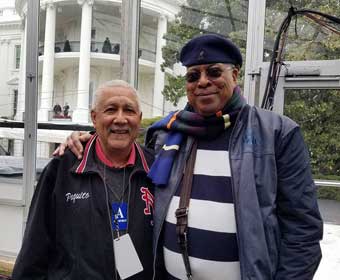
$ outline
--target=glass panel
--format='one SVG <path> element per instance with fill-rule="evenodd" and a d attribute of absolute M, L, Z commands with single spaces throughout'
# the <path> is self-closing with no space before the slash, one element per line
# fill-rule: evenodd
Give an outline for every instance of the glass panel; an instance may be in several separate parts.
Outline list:
<path fill-rule="evenodd" d="M 22 44 L 21 36 L 22 30 L 20 17 L 13 13 L 14 5 L 16 3 L 8 3 L 8 1 L 0 1 L 0 15 L 2 15 L 0 22 L 0 107 L 0 121 L 9 120 L 15 120 L 19 115 L 23 115 L 19 105 L 18 95 L 20 75 L 20 63 L 21 42 Z M 22 152 L 18 151 L 17 145 L 22 146 L 23 140 L 15 140 L 15 137 L 19 134 L 19 129 L 13 129 L 1 126 L 0 129 L 0 176 L 4 175 L 5 169 L 10 166 L 5 162 L 16 156 L 22 156 Z M 21 199 L 20 193 L 18 196 L 12 197 L 17 199 Z M 0 199 L 5 197 L 0 191 Z M 24 131 L 20 128 L 21 133 Z M 6 198 L 11 198 L 7 196 Z"/>
<path fill-rule="evenodd" d="M 159 56 L 157 62 L 156 59 L 157 35 L 159 28 L 166 30 L 167 23 L 167 19 L 147 9 L 143 8 L 142 4 L 140 19 L 139 49 L 138 55 L 139 57 L 138 80 L 138 91 L 139 89 L 141 107 L 143 112 L 143 118 L 150 118 L 153 114 L 153 98 L 157 98 L 161 97 L 161 90 L 158 91 L 159 93 L 157 97 L 153 97 L 153 88 L 157 79 L 155 75 L 155 63 L 159 64 Z M 159 109 L 159 115 L 163 115 L 163 105 L 162 103 L 158 105 L 157 109 Z M 164 81 L 164 75 L 163 71 L 160 75 Z"/>
<path fill-rule="evenodd" d="M 57 68 L 59 68 L 55 55 L 63 52 L 63 42 L 67 39 L 73 42 L 73 38 L 68 36 L 69 32 L 72 34 L 73 26 L 74 28 L 73 14 L 76 14 L 76 5 L 70 5 L 67 9 L 52 3 L 40 6 L 39 19 L 39 58 L 38 71 L 39 75 L 38 84 L 38 122 L 58 121 L 64 118 L 63 107 L 67 101 L 62 98 L 64 94 L 58 85 L 62 80 L 58 72 Z M 58 135 L 50 130 L 42 129 L 38 129 L 37 134 L 37 145 L 36 150 L 37 162 L 41 159 L 47 160 L 52 156 L 52 152 L 55 148 L 55 144 L 58 140 Z M 67 26 L 60 27 L 60 22 L 68 22 Z M 59 79 L 55 80 L 58 74 Z M 65 117 L 65 121 L 70 119 Z M 62 67 L 60 70 L 63 71 Z M 75 93 L 73 89 L 73 94 Z"/>
<path fill-rule="evenodd" d="M 21 74 L 21 50 L 22 44 L 23 22 L 18 14 L 13 13 L 15 1 L 0 1 L 0 103 L 0 203 L 0 218 L 2 225 L 7 230 L 0 230 L 0 274 L 10 274 L 10 269 L 4 269 L 4 256 L 14 256 L 17 254 L 22 236 L 22 207 L 18 207 L 23 197 L 23 183 L 22 179 L 23 163 L 23 134 L 24 130 L 21 128 L 13 128 L 13 121 L 22 118 L 24 101 L 19 98 L 19 91 L 22 92 L 20 84 Z M 17 203 L 17 206 L 10 205 Z"/>
<path fill-rule="evenodd" d="M 19 70 L 18 72 L 20 57 L 20 46 L 21 42 L 20 17 L 11 13 L 13 7 L 7 3 L 0 4 L 0 10 L 5 12 L 0 20 L 0 96 L 0 118 L 13 120 L 15 116 L 17 103 L 16 102 L 17 95 L 16 94 L 19 84 Z M 8 24 L 12 22 L 14 24 Z"/>
<path fill-rule="evenodd" d="M 286 42 L 286 49 L 285 60 L 325 60 L 338 59 L 340 56 L 340 36 L 320 26 L 313 21 L 303 16 L 299 15 L 297 18 L 293 18 L 290 25 L 289 32 L 289 36 Z M 340 12 L 340 1 L 334 1 L 323 0 L 315 1 L 282 1 L 266 0 L 266 21 L 265 30 L 264 53 L 264 60 L 269 61 L 277 33 L 282 22 L 286 16 L 290 7 L 290 2 L 293 2 L 294 8 L 301 9 L 308 9 L 317 11 L 336 16 L 339 16 Z M 340 28 L 339 24 L 337 25 L 338 31 Z"/>
<path fill-rule="evenodd" d="M 67 124 L 71 122 L 90 123 L 89 112 L 95 90 L 103 82 L 115 78 L 119 78 L 120 71 L 119 67 L 121 10 L 119 3 L 107 2 L 77 1 L 79 2 L 56 3 L 41 6 L 40 17 L 39 46 L 39 100 L 38 104 L 40 113 L 38 119 L 42 121 L 50 121 Z M 53 41 L 53 46 L 49 45 L 47 50 L 45 45 L 49 43 Z M 44 72 L 43 68 L 48 66 L 49 70 Z M 49 111 L 44 115 L 43 110 Z M 50 151 L 54 149 L 54 144 L 53 148 L 47 149 Z M 49 36 L 55 32 L 55 36 Z"/>
<path fill-rule="evenodd" d="M 284 114 L 290 117 L 294 120 L 301 126 L 304 137 L 310 152 L 312 169 L 314 178 L 319 179 L 340 180 L 340 117 L 340 90 L 330 89 L 307 89 L 301 90 L 291 89 L 285 91 L 285 99 Z"/>
<path fill-rule="evenodd" d="M 140 50 L 141 52 L 139 74 L 139 90 L 141 95 L 144 117 L 157 116 L 165 114 L 177 107 L 183 107 L 186 98 L 180 98 L 185 96 L 184 81 L 183 77 L 185 69 L 179 65 L 179 52 L 182 47 L 189 39 L 198 34 L 207 32 L 218 33 L 230 38 L 240 47 L 245 59 L 245 55 L 247 28 L 248 1 L 244 0 L 235 1 L 233 0 L 190 0 L 188 1 L 149 1 L 154 4 L 147 7 L 149 8 L 144 7 L 142 1 L 142 7 L 140 41 Z M 163 2 L 167 9 L 157 9 L 162 5 L 158 2 Z M 240 84 L 243 84 L 243 72 L 240 78 Z M 154 62 L 154 65 L 146 62 Z M 143 52 L 147 49 L 148 53 Z"/>
<path fill-rule="evenodd" d="M 119 60 L 121 28 L 121 4 L 110 1 L 79 1 L 63 2 L 53 1 L 45 5 L 40 5 L 39 38 L 39 76 L 38 121 L 67 125 L 74 123 L 91 124 L 89 115 L 95 90 L 101 84 L 106 81 L 119 78 L 120 72 L 120 64 Z M 40 129 L 38 134 L 37 157 L 50 158 L 52 153 L 59 142 L 63 141 L 70 132 L 65 130 L 61 131 Z"/>
<path fill-rule="evenodd" d="M 120 50 L 120 32 L 121 28 L 120 11 L 120 5 L 111 3 L 110 4 L 100 3 L 94 3 L 91 35 L 91 52 L 107 53 L 114 54 L 119 54 Z"/>

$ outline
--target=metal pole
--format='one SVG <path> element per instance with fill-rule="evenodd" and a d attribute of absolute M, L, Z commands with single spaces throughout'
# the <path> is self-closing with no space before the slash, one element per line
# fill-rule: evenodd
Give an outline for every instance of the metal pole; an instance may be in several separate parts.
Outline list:
<path fill-rule="evenodd" d="M 122 2 L 121 25 L 122 29 L 121 38 L 121 50 L 120 57 L 121 75 L 121 79 L 122 79 L 128 82 L 136 88 L 138 87 L 138 61 L 139 39 L 140 6 L 141 0 L 124 0 Z"/>
<path fill-rule="evenodd" d="M 23 184 L 23 191 L 25 207 L 24 212 L 24 227 L 26 222 L 30 203 L 33 195 L 36 178 L 36 156 L 37 134 L 37 90 L 38 46 L 38 26 L 40 2 L 39 0 L 31 0 L 27 2 L 27 33 L 28 35 L 26 39 L 26 68 L 25 105 L 25 117 L 24 124 L 25 122 L 24 141 L 24 161 Z"/>
<path fill-rule="evenodd" d="M 263 60 L 263 49 L 265 20 L 265 16 L 266 0 L 250 0 L 248 7 L 248 18 L 247 41 L 245 70 L 244 89 L 244 96 L 250 105 L 260 105 L 255 102 L 260 100 L 259 95 L 259 86 L 261 74 L 261 67 Z"/>

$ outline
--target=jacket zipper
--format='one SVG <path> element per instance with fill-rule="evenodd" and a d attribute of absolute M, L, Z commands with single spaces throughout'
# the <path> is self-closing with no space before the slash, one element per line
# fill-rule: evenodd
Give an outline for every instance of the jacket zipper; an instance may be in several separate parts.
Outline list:
<path fill-rule="evenodd" d="M 229 153 L 229 161 L 231 173 L 231 174 L 232 193 L 234 204 L 235 217 L 237 232 L 236 236 L 239 249 L 239 259 L 240 265 L 241 279 L 245 279 L 243 277 L 244 272 L 243 268 L 243 264 L 241 261 L 242 257 L 240 256 L 243 255 L 243 250 L 240 244 L 241 244 L 239 236 L 239 228 L 238 217 L 237 202 L 235 198 L 235 189 L 234 178 L 232 170 L 233 170 L 232 166 L 231 153 L 231 148 L 233 145 L 233 141 L 234 131 L 236 130 L 242 111 L 244 111 L 246 106 L 244 106 L 240 111 L 236 119 L 234 128 L 232 130 L 229 143 L 229 149 L 228 147 Z"/>
<path fill-rule="evenodd" d="M 104 185 L 106 200 L 106 205 L 107 213 L 109 221 L 111 236 L 113 260 L 114 260 L 114 261 L 115 279 L 119 279 L 117 277 L 117 271 L 115 261 L 114 246 L 114 234 L 112 228 L 112 224 L 110 210 L 108 204 L 108 192 L 107 187 L 105 182 L 103 180 Z M 104 179 L 102 178 L 101 178 L 102 180 Z"/>
<path fill-rule="evenodd" d="M 111 235 L 112 248 L 112 252 L 114 264 L 115 274 L 115 280 L 118 280 L 118 278 L 116 266 L 115 262 L 114 245 L 114 234 L 112 228 L 111 214 L 110 211 L 108 203 L 109 203 L 107 186 L 103 178 L 100 173 L 100 172 L 93 171 L 89 171 L 86 173 L 93 174 L 98 174 L 101 179 L 103 183 L 105 191 L 106 203 L 107 217 L 108 217 Z M 132 171 L 132 172 L 129 177 L 129 183 L 128 181 L 129 186 L 129 190 L 131 187 L 131 180 L 132 176 L 138 172 L 142 172 L 146 173 L 145 169 L 139 168 L 137 169 Z M 129 217 L 129 205 L 127 211 L 128 216 Z M 128 222 L 130 219 L 128 218 Z"/>
<path fill-rule="evenodd" d="M 115 261 L 114 246 L 114 234 L 112 228 L 111 214 L 110 211 L 108 204 L 109 199 L 108 198 L 108 192 L 106 184 L 103 179 L 101 175 L 98 173 L 103 182 L 105 191 L 106 201 L 107 201 L 106 206 L 107 212 L 110 228 L 112 244 L 112 248 L 113 258 Z M 128 181 L 129 186 L 129 190 L 131 187 L 131 180 L 132 176 L 138 172 L 146 172 L 142 169 L 137 169 L 132 172 L 129 177 L 129 183 Z M 115 279 L 118 279 L 118 276 L 115 262 L 114 260 L 115 275 Z M 127 214 L 128 218 L 128 223 L 129 221 L 129 211 L 130 205 L 128 204 Z M 127 233 L 128 231 L 128 224 L 127 226 Z M 130 192 L 129 195 L 130 197 Z M 128 199 L 130 199 L 129 197 Z"/>

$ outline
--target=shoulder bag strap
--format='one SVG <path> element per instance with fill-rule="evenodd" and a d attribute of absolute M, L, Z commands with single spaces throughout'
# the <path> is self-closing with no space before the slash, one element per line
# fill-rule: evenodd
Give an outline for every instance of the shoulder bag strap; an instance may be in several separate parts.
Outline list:
<path fill-rule="evenodd" d="M 187 236 L 188 218 L 189 205 L 191 193 L 192 185 L 193 171 L 196 158 L 197 146 L 197 141 L 195 140 L 192 147 L 189 157 L 188 161 L 184 169 L 183 179 L 182 182 L 180 194 L 179 208 L 176 210 L 175 215 L 177 219 L 176 227 L 177 241 L 179 245 L 184 263 L 186 271 L 187 277 L 189 280 L 192 279 L 192 274 L 190 265 L 189 261 L 188 248 Z"/>

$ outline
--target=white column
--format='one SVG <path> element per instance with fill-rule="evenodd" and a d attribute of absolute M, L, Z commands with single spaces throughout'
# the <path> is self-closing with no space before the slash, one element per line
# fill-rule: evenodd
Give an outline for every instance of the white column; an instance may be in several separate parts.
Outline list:
<path fill-rule="evenodd" d="M 6 49 L 5 53 L 9 54 L 6 56 L 5 65 L 3 65 L 5 69 L 9 69 L 14 66 L 11 65 L 11 67 L 9 63 L 10 57 L 10 51 L 11 39 L 7 39 L 6 41 L 5 39 L 5 43 L 7 46 L 7 51 Z M 9 77 L 9 75 L 8 77 L 9 73 L 8 71 L 6 72 L 8 73 L 4 74 L 8 76 L 4 76 L 7 81 Z M 11 61 L 12 63 L 12 60 Z"/>
<path fill-rule="evenodd" d="M 23 120 L 23 113 L 25 109 L 25 92 L 26 70 L 26 47 L 27 25 L 27 18 L 25 14 L 24 16 L 23 23 L 23 27 L 21 41 L 20 61 L 19 80 L 18 96 L 17 107 L 17 112 L 14 120 L 21 121 Z"/>
<path fill-rule="evenodd" d="M 7 38 L 2 39 L 0 43 L 1 44 L 0 51 L 0 62 L 1 60 L 0 76 L 4 82 L 0 86 L 0 96 L 4 94 L 5 92 L 8 94 L 10 89 L 6 82 L 4 81 L 8 81 L 10 78 L 9 74 L 11 74 L 9 70 L 13 68 L 13 66 L 9 64 L 9 59 L 11 53 L 10 46 L 11 40 L 10 38 L 6 36 Z M 7 99 L 7 102 L 11 102 L 9 94 L 5 97 L 1 97 L 2 101 L 1 102 L 2 104 L 6 104 L 5 100 Z M 3 109 L 5 109 L 6 113 L 1 113 L 4 115 L 10 115 L 11 113 L 11 109 L 9 105 L 7 110 L 6 108 L 0 108 L 4 111 Z"/>
<path fill-rule="evenodd" d="M 162 47 L 167 43 L 163 37 L 167 31 L 167 19 L 164 15 L 160 15 L 158 19 L 157 41 L 156 50 L 155 73 L 154 81 L 153 98 L 153 103 L 152 116 L 159 116 L 163 115 L 164 109 L 164 98 L 161 92 L 164 87 L 165 77 L 165 73 L 161 71 L 161 65 L 164 61 L 162 55 Z"/>
<path fill-rule="evenodd" d="M 50 2 L 46 6 L 46 15 L 45 30 L 44 51 L 43 68 L 42 79 L 41 94 L 40 107 L 38 113 L 38 121 L 48 121 L 48 113 L 52 108 L 53 91 L 54 83 L 54 69 L 55 39 L 56 17 L 56 8 L 54 4 Z"/>
<path fill-rule="evenodd" d="M 79 70 L 78 87 L 77 106 L 73 113 L 72 121 L 79 123 L 88 123 L 89 117 L 89 94 L 90 72 L 90 54 L 91 34 L 92 12 L 92 7 L 94 0 L 78 0 L 78 2 L 82 7 L 81 33 L 80 38 L 80 47 Z"/>
<path fill-rule="evenodd" d="M 26 48 L 27 26 L 27 18 L 26 14 L 23 14 L 23 17 L 22 22 L 23 26 L 21 41 L 20 64 L 19 77 L 18 98 L 16 106 L 17 106 L 17 110 L 15 118 L 15 120 L 19 121 L 23 121 L 23 114 L 25 110 L 25 93 L 26 71 Z M 21 140 L 15 139 L 14 141 L 13 156 L 23 156 L 23 141 Z"/>

